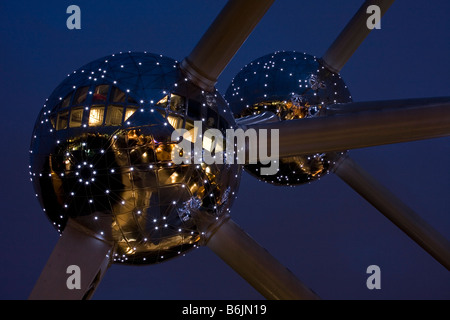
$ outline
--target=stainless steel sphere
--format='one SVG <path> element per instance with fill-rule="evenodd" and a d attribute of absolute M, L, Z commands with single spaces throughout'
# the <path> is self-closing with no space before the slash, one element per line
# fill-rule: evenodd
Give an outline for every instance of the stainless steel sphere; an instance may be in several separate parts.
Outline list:
<path fill-rule="evenodd" d="M 341 76 L 328 70 L 317 58 L 305 53 L 279 51 L 259 58 L 246 65 L 235 77 L 226 92 L 225 97 L 236 118 L 259 114 L 263 112 L 272 112 L 282 121 L 320 116 L 321 110 L 327 105 L 350 102 L 352 101 L 350 93 Z M 261 164 L 250 164 L 245 166 L 246 171 L 263 181 L 278 185 L 297 185 L 307 183 L 319 178 L 328 172 L 330 163 L 336 154 L 323 154 L 305 155 L 281 158 L 278 173 L 274 175 L 260 175 Z"/>
<path fill-rule="evenodd" d="M 219 219 L 228 213 L 240 180 L 241 170 L 238 165 L 195 163 L 175 164 L 172 157 L 173 152 L 187 152 L 176 148 L 178 141 L 172 141 L 171 134 L 175 129 L 184 128 L 190 132 L 194 129 L 194 121 L 202 121 L 202 130 L 216 128 L 224 132 L 236 123 L 221 94 L 203 92 L 185 79 L 175 60 L 155 54 L 126 52 L 112 55 L 92 62 L 71 73 L 54 91 L 47 100 L 38 117 L 32 137 L 30 152 L 30 176 L 42 208 L 57 230 L 61 233 L 70 217 L 95 236 L 115 243 L 113 261 L 117 263 L 140 264 L 156 263 L 179 255 L 196 246 L 202 238 L 202 231 L 199 227 L 199 219 L 206 217 Z M 194 143 L 195 136 L 191 134 L 187 139 Z"/>

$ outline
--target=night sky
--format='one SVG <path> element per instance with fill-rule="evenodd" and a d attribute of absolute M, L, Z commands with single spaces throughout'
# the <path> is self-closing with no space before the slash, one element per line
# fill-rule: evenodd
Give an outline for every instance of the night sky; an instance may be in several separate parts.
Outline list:
<path fill-rule="evenodd" d="M 0 299 L 27 299 L 59 237 L 41 210 L 28 175 L 28 151 L 34 123 L 45 100 L 68 73 L 93 60 L 120 51 L 148 51 L 181 60 L 187 56 L 225 4 L 226 0 L 106 1 L 0 1 L 0 68 L 2 112 L 1 119 L 1 186 Z M 277 187 L 260 182 L 244 173 L 237 198 L 231 210 L 232 219 L 324 299 L 450 299 L 450 273 L 336 176 L 330 174 L 311 184 L 295 187 Z M 355 101 L 449 96 L 450 52 L 450 1 L 397 0 L 382 19 L 381 30 L 374 30 L 341 72 Z M 156 265 L 142 267 L 111 265 L 93 298 L 99 299 L 263 299 L 258 293 L 209 249 L 202 247 L 181 257 Z M 350 156 L 393 191 L 447 238 L 450 234 L 450 173 L 448 167 L 450 159 L 450 137 L 349 151 Z M 321 56 L 360 6 L 363 0 L 321 0 L 315 1 L 277 0 L 220 77 L 217 87 L 223 95 L 233 78 L 246 63 L 266 54 L 280 50 L 294 50 Z M 66 8 L 74 3 L 81 8 L 81 30 L 68 30 Z M 368 265 L 378 265 L 381 270 L 381 290 L 369 290 L 366 286 Z"/>

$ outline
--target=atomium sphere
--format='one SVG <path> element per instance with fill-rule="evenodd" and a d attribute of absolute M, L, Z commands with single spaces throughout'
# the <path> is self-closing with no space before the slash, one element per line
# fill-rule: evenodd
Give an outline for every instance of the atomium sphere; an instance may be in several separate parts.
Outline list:
<path fill-rule="evenodd" d="M 176 164 L 173 160 L 173 152 L 185 153 L 171 137 L 175 129 L 185 128 L 183 138 L 194 144 L 200 135 L 193 132 L 199 130 L 193 121 L 200 121 L 202 132 L 211 128 L 218 129 L 225 134 L 225 130 L 235 125 L 235 121 L 223 98 L 218 92 L 210 93 L 201 91 L 182 75 L 177 61 L 160 55 L 128 52 L 113 55 L 92 62 L 69 74 L 48 98 L 37 119 L 32 138 L 30 152 L 30 174 L 37 196 L 44 211 L 57 230 L 62 233 L 69 217 L 97 237 L 114 243 L 113 263 L 151 264 L 177 256 L 198 245 L 202 238 L 202 229 L 198 221 L 215 221 L 228 214 L 240 181 L 241 169 L 238 165 L 207 164 L 201 161 Z M 204 139 L 200 145 L 201 150 L 211 149 L 211 142 Z M 195 157 L 188 149 L 187 159 Z"/>
<path fill-rule="evenodd" d="M 269 112 L 276 115 L 280 121 L 307 118 L 320 116 L 322 108 L 326 105 L 351 102 L 352 100 L 347 86 L 339 75 L 328 70 L 319 59 L 306 53 L 290 52 L 283 51 L 266 55 L 253 61 L 244 67 L 236 76 L 226 91 L 225 97 L 239 123 L 239 118 Z M 297 185 L 307 183 L 319 178 L 328 172 L 330 164 L 338 154 L 330 153 L 288 157 L 280 158 L 278 174 L 272 175 L 260 175 L 260 168 L 265 166 L 259 163 L 246 165 L 245 169 L 251 174 L 261 180 L 276 185 Z"/>

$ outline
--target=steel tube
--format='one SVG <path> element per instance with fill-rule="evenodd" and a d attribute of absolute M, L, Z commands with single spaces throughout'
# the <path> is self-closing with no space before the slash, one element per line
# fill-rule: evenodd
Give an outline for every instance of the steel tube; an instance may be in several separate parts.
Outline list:
<path fill-rule="evenodd" d="M 376 5 L 380 7 L 381 15 L 382 17 L 393 3 L 395 0 L 366 0 L 343 30 L 325 53 L 322 59 L 325 65 L 333 72 L 339 73 L 346 63 L 354 53 L 371 31 L 367 26 L 367 20 L 369 16 L 367 13 L 367 8 L 372 5 Z"/>
<path fill-rule="evenodd" d="M 29 297 L 30 300 L 75 300 L 90 299 L 110 264 L 110 255 L 112 248 L 112 244 L 94 237 L 83 231 L 82 227 L 70 219 L 48 260 Z M 80 287 L 74 289 L 68 287 L 67 283 L 68 279 L 71 275 L 68 271 L 68 266 L 75 266 L 79 267 L 80 283 Z M 75 276 L 75 271 L 71 271 Z"/>
<path fill-rule="evenodd" d="M 259 132 L 260 129 L 279 129 L 279 141 L 271 141 L 269 136 L 269 143 L 279 143 L 279 157 L 328 152 L 337 152 L 351 149 L 405 142 L 450 136 L 450 102 L 404 108 L 382 109 L 371 111 L 365 111 L 329 116 L 294 120 L 248 126 Z M 246 159 L 247 163 L 257 159 Z M 259 160 L 271 160 L 261 158 Z M 251 148 L 247 144 L 247 149 Z"/>
<path fill-rule="evenodd" d="M 209 239 L 206 245 L 239 274 L 251 285 L 267 299 L 280 300 L 316 300 L 320 298 L 310 289 L 293 275 L 291 271 L 278 262 L 268 251 L 263 248 L 235 223 L 229 219 L 218 228 Z"/>
<path fill-rule="evenodd" d="M 450 104 L 450 97 L 429 97 L 425 98 L 403 99 L 376 101 L 343 103 L 339 104 L 328 105 L 321 109 L 320 114 L 324 116 L 332 115 L 345 114 L 366 111 L 386 111 L 398 109 L 402 109 L 416 107 L 428 107 L 445 104 Z"/>
<path fill-rule="evenodd" d="M 348 157 L 344 157 L 335 166 L 334 171 L 337 175 L 378 210 L 387 218 L 403 231 L 413 240 L 450 271 L 450 242 L 438 232 L 409 207 L 352 160 Z"/>
<path fill-rule="evenodd" d="M 212 91 L 219 76 L 248 37 L 269 8 L 273 4 L 274 0 L 230 0 L 226 5 L 188 56 L 182 61 L 181 66 L 182 70 L 186 73 L 187 77 L 202 89 L 208 91 Z"/>

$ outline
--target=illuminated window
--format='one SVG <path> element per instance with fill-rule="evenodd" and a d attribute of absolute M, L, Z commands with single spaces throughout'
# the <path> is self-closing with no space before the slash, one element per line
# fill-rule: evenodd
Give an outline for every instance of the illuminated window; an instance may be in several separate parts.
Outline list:
<path fill-rule="evenodd" d="M 77 89 L 74 97 L 73 104 L 76 105 L 84 103 L 86 100 L 86 99 L 88 92 L 89 87 L 88 86 L 84 86 Z"/>
<path fill-rule="evenodd" d="M 69 126 L 70 127 L 80 127 L 82 123 L 83 113 L 83 108 L 75 108 L 71 110 L 71 112 Z"/>
<path fill-rule="evenodd" d="M 122 91 L 118 88 L 113 86 L 111 96 L 111 101 L 114 102 L 125 102 L 125 98 L 126 96 L 125 92 Z"/>
<path fill-rule="evenodd" d="M 95 89 L 93 96 L 93 101 L 95 102 L 99 102 L 106 101 L 108 96 L 109 86 L 110 85 L 98 85 Z"/>
<path fill-rule="evenodd" d="M 59 130 L 65 129 L 67 128 L 68 120 L 68 111 L 63 111 L 58 114 L 57 120 L 57 124 L 56 129 Z"/>
<path fill-rule="evenodd" d="M 125 121 L 134 114 L 134 112 L 138 109 L 135 107 L 127 107 L 125 114 L 125 116 L 124 121 Z"/>
<path fill-rule="evenodd" d="M 98 126 L 102 125 L 104 116 L 104 109 L 106 109 L 102 106 L 95 106 L 90 109 L 89 120 L 89 126 Z"/>
<path fill-rule="evenodd" d="M 107 112 L 105 121 L 105 125 L 110 126 L 116 126 L 121 125 L 122 121 L 123 114 L 123 110 L 124 108 L 120 106 L 115 106 L 111 105 L 107 107 Z"/>

